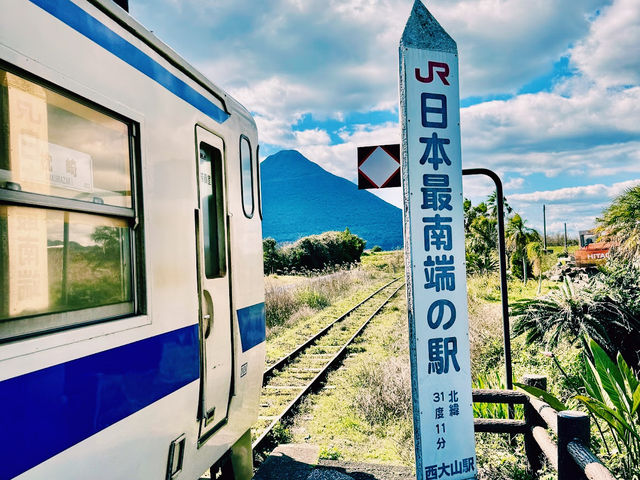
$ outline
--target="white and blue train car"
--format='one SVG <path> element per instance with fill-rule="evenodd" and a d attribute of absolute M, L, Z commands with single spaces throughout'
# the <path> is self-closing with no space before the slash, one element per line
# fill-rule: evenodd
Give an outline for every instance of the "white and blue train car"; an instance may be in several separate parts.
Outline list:
<path fill-rule="evenodd" d="M 256 420 L 265 354 L 265 323 L 261 238 L 261 218 L 256 125 L 247 110 L 196 71 L 110 0 L 0 0 L 0 479 L 195 479 L 213 465 L 238 479 L 252 476 L 250 426 Z"/>

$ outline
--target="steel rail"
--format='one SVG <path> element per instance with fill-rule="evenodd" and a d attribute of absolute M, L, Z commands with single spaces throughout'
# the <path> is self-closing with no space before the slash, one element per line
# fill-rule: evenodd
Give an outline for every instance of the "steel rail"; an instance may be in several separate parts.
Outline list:
<path fill-rule="evenodd" d="M 346 318 L 357 309 L 367 302 L 380 292 L 394 283 L 398 281 L 401 278 L 399 277 L 384 285 L 346 312 L 332 322 L 324 328 L 288 354 L 278 360 L 264 371 L 262 385 L 265 386 L 270 378 L 274 376 L 276 371 L 279 370 L 296 358 L 305 350 L 323 336 L 337 323 L 345 319 Z"/>
<path fill-rule="evenodd" d="M 259 451 L 275 426 L 292 413 L 305 396 L 309 394 L 324 378 L 329 371 L 333 369 L 342 359 L 351 343 L 359 336 L 369 323 L 390 301 L 404 285 L 404 283 L 395 290 L 384 301 L 363 323 L 349 339 L 340 349 L 314 377 L 311 381 L 301 388 L 301 392 L 290 402 L 280 414 L 276 416 L 268 426 L 252 444 L 252 451 Z M 387 284 L 384 288 L 391 284 Z"/>

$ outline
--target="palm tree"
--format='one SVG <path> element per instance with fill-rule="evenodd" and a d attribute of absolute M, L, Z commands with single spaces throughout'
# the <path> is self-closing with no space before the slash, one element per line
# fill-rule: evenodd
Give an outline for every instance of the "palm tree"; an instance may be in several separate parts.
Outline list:
<path fill-rule="evenodd" d="M 469 270 L 478 273 L 488 273 L 494 271 L 498 265 L 496 252 L 497 248 L 497 242 L 496 219 L 480 215 L 474 218 L 468 228 L 466 244 L 467 250 L 467 266 Z"/>
<path fill-rule="evenodd" d="M 505 231 L 507 247 L 512 253 L 512 259 L 517 259 L 522 258 L 523 274 L 523 280 L 526 285 L 527 278 L 527 244 L 540 240 L 540 235 L 536 230 L 526 226 L 526 221 L 518 214 L 510 218 L 506 226 Z"/>
<path fill-rule="evenodd" d="M 640 185 L 631 188 L 627 190 L 613 201 L 609 207 L 604 210 L 602 218 L 596 218 L 598 224 L 596 231 L 600 233 L 602 238 L 606 240 L 618 242 L 619 244 L 618 250 L 624 257 L 637 263 L 640 252 Z"/>
<path fill-rule="evenodd" d="M 487 198 L 486 202 L 488 207 L 488 212 L 491 217 L 497 218 L 498 213 L 497 196 L 497 190 L 494 190 Z M 504 214 L 507 215 L 512 213 L 513 211 L 512 207 L 507 203 L 506 197 L 503 197 Z"/>
<path fill-rule="evenodd" d="M 534 275 L 538 276 L 538 284 L 537 295 L 541 294 L 542 280 L 542 263 L 544 256 L 544 249 L 542 244 L 538 241 L 534 241 L 527 244 L 526 251 L 528 256 L 532 261 L 533 271 Z"/>

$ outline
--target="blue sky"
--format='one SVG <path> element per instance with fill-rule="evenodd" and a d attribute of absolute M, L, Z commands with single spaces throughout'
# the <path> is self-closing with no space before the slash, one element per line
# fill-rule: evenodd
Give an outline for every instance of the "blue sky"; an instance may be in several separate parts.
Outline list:
<path fill-rule="evenodd" d="M 460 55 L 461 123 L 464 168 L 486 167 L 501 174 L 509 203 L 534 227 L 542 229 L 542 203 L 547 205 L 548 232 L 560 232 L 565 221 L 570 234 L 591 227 L 603 208 L 624 189 L 640 183 L 640 0 L 434 0 L 423 2 L 457 43 Z M 130 0 L 131 14 L 211 79 L 244 104 L 252 112 L 258 125 L 262 157 L 284 149 L 296 149 L 328 171 L 356 181 L 356 146 L 399 143 L 398 106 L 398 43 L 414 0 Z M 482 180 L 464 180 L 465 195 L 476 202 L 490 193 L 492 185 Z M 399 206 L 402 194 L 396 189 L 379 192 L 384 199 Z"/>

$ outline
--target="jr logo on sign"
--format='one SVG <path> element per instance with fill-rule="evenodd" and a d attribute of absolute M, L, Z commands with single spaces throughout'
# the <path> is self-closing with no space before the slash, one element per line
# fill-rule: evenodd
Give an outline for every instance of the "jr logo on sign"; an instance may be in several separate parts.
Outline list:
<path fill-rule="evenodd" d="M 449 65 L 445 63 L 432 61 L 428 61 L 428 77 L 422 77 L 420 68 L 416 68 L 415 71 L 416 79 L 423 83 L 431 83 L 434 79 L 434 71 L 438 76 L 444 85 L 449 85 L 447 78 L 449 75 Z"/>

